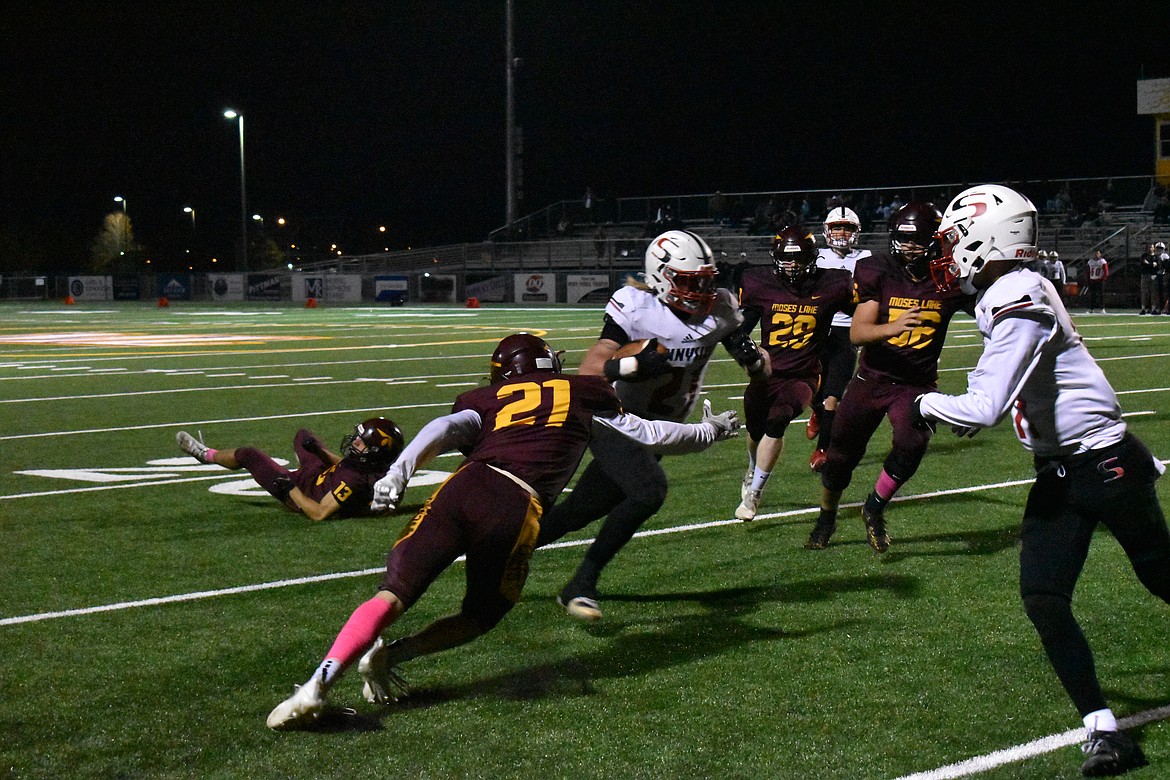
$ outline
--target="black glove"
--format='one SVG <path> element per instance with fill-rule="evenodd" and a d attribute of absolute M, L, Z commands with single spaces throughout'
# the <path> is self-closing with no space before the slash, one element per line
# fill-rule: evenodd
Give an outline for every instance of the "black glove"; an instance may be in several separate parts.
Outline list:
<path fill-rule="evenodd" d="M 921 400 L 925 394 L 921 394 L 914 399 L 911 408 L 911 424 L 913 428 L 922 431 L 928 430 L 932 433 L 936 432 L 937 428 L 937 421 L 932 419 L 927 418 L 922 414 L 921 407 Z"/>
<path fill-rule="evenodd" d="M 292 489 L 296 486 L 291 477 L 282 474 L 275 479 L 271 490 L 272 494 L 278 499 L 283 502 L 287 502 Z"/>
<path fill-rule="evenodd" d="M 636 381 L 654 378 L 668 372 L 670 367 L 668 354 L 658 351 L 658 343 L 657 338 L 651 338 L 646 343 L 642 350 L 635 355 L 616 358 L 606 361 L 603 372 L 608 380 L 613 381 L 620 379 L 628 381 Z"/>
<path fill-rule="evenodd" d="M 738 364 L 746 370 L 748 374 L 754 376 L 761 373 L 764 368 L 763 358 L 748 330 L 740 329 L 723 339 L 722 343 Z"/>

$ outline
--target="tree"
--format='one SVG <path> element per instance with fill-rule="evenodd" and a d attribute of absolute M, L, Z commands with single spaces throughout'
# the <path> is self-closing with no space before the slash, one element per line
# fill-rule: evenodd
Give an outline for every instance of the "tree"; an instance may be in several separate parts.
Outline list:
<path fill-rule="evenodd" d="M 139 270 L 139 260 L 144 249 L 135 242 L 130 218 L 124 212 L 116 211 L 106 216 L 101 230 L 91 246 L 91 261 L 90 270 L 96 273 L 116 273 L 135 272 Z"/>

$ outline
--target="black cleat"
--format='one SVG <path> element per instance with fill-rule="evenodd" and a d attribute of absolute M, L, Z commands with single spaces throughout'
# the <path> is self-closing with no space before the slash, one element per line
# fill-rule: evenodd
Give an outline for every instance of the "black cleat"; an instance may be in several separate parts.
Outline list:
<path fill-rule="evenodd" d="M 815 525 L 808 539 L 804 545 L 805 549 L 814 550 L 821 550 L 827 548 L 830 540 L 836 529 L 836 523 L 835 519 L 826 520 L 819 516 Z"/>
<path fill-rule="evenodd" d="M 865 523 L 867 540 L 870 546 L 878 553 L 883 553 L 887 551 L 890 545 L 891 541 L 885 527 L 884 515 L 881 511 L 873 512 L 863 507 L 862 514 Z"/>
<path fill-rule="evenodd" d="M 1088 777 L 1099 777 L 1120 775 L 1131 769 L 1145 766 L 1147 761 L 1141 749 L 1124 731 L 1092 731 L 1087 742 L 1082 747 L 1082 751 L 1087 757 L 1081 768 L 1082 775 Z"/>

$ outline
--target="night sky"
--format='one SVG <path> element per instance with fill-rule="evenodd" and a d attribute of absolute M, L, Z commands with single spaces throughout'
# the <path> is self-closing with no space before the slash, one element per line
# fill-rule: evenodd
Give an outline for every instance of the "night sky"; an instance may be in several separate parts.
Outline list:
<path fill-rule="evenodd" d="M 137 238 L 164 262 L 192 244 L 230 258 L 240 219 L 238 129 L 221 114 L 230 105 L 245 115 L 248 214 L 260 213 L 270 234 L 279 215 L 289 220 L 285 236 L 305 242 L 335 241 L 351 252 L 482 239 L 505 220 L 505 2 L 401 2 L 381 3 L 52 4 L 8 12 L 0 29 L 3 217 L 1 243 L 38 242 L 52 246 L 66 266 L 82 263 L 116 195 L 125 196 Z M 1149 174 L 1153 171 L 1153 118 L 1136 114 L 1136 80 L 1170 76 L 1170 3 L 1108 4 L 1109 12 L 1067 9 L 1064 3 L 1015 3 L 1030 10 L 987 17 L 971 4 L 937 4 L 933 15 L 904 3 L 674 2 L 515 2 L 516 114 L 524 133 L 522 215 L 560 199 L 579 199 L 587 186 L 610 197 L 826 188 Z M 196 208 L 194 226 L 182 207 Z"/>

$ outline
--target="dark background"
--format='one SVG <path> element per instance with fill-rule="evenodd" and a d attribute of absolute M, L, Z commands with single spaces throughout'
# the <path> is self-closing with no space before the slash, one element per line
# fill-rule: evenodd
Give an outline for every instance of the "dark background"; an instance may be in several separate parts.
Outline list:
<path fill-rule="evenodd" d="M 192 245 L 230 259 L 239 230 L 239 129 L 221 114 L 230 105 L 245 115 L 248 214 L 260 213 L 268 234 L 320 247 L 335 241 L 348 253 L 482 239 L 505 222 L 505 2 L 404 2 L 295 4 L 51 4 L 8 11 L 1 26 L 0 167 L 3 201 L 0 243 L 49 245 L 66 266 L 82 265 L 116 194 L 125 197 L 137 239 L 166 266 Z M 516 114 L 524 134 L 522 215 L 561 199 L 580 199 L 587 185 L 605 197 L 806 189 L 1153 174 L 1153 117 L 1136 115 L 1135 81 L 1170 76 L 1170 3 L 1098 4 L 1098 10 L 1070 10 L 1063 2 L 1007 5 L 747 2 L 515 2 Z M 284 234 L 275 233 L 278 215 L 289 220 Z M 194 227 L 183 206 L 197 209 Z"/>

